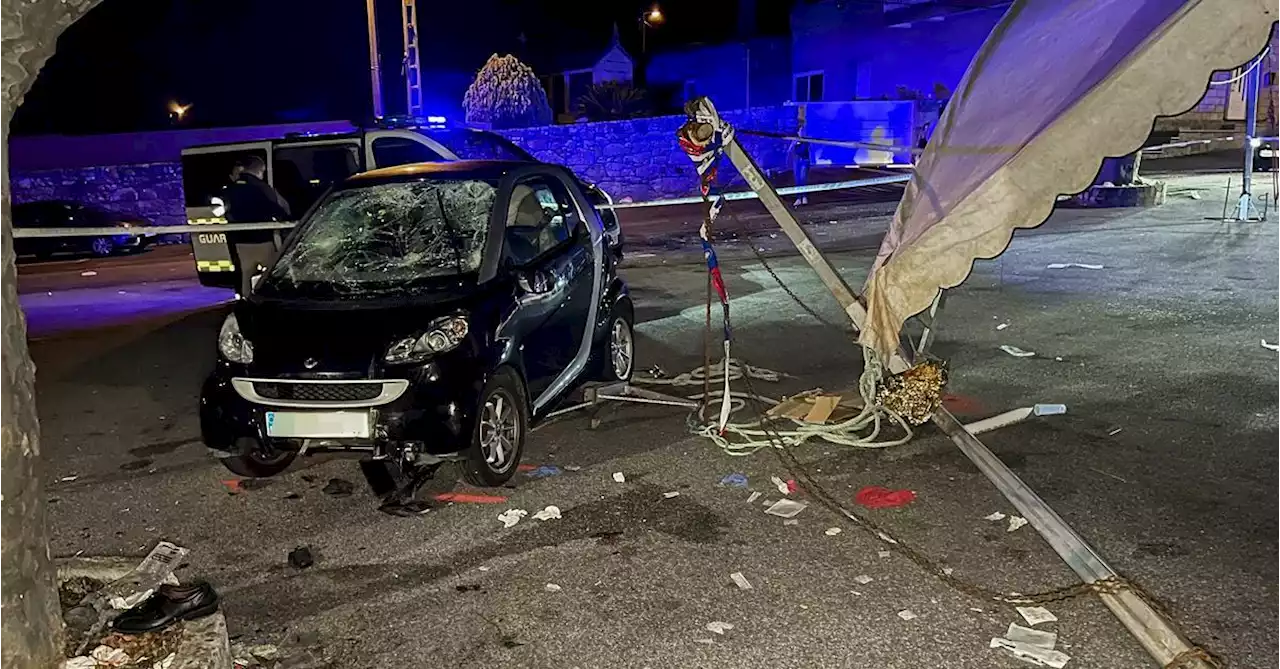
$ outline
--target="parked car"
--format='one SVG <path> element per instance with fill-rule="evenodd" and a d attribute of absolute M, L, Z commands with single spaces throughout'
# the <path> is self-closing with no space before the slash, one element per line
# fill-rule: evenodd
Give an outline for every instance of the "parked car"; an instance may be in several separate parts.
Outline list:
<path fill-rule="evenodd" d="M 249 156 L 256 156 L 267 164 L 265 179 L 283 196 L 298 219 L 332 187 L 356 173 L 387 167 L 428 162 L 449 162 L 461 160 L 493 160 L 536 161 L 530 154 L 501 135 L 490 131 L 436 124 L 412 125 L 392 118 L 392 123 L 348 133 L 319 135 L 293 134 L 282 138 L 251 142 L 190 147 L 182 151 L 183 187 L 188 221 L 210 225 L 205 232 L 190 235 L 200 283 L 213 287 L 234 287 L 239 285 L 226 234 L 217 232 L 216 224 L 225 222 L 225 203 L 221 202 L 222 191 L 230 182 L 233 165 Z M 600 210 L 610 248 L 620 256 L 622 239 L 617 217 L 610 209 Z M 611 198 L 598 187 L 579 181 L 594 205 L 611 204 Z M 231 242 L 238 241 L 233 232 Z"/>
<path fill-rule="evenodd" d="M 14 228 L 84 228 L 107 227 L 145 227 L 150 223 L 140 218 L 70 201 L 41 201 L 14 205 L 12 211 Z M 114 235 L 100 236 L 37 238 L 25 238 L 15 239 L 15 252 L 19 255 L 31 255 L 44 259 L 58 253 L 87 254 L 103 257 L 126 252 L 138 252 L 146 248 L 152 241 L 152 235 Z"/>
<path fill-rule="evenodd" d="M 570 391 L 587 380 L 629 380 L 633 362 L 633 305 L 604 239 L 603 224 L 577 179 L 563 167 L 525 161 L 461 161 L 384 168 L 352 177 L 324 197 L 288 238 L 276 261 L 254 280 L 251 293 L 237 301 L 218 335 L 216 368 L 204 384 L 199 407 L 203 439 L 228 469 L 243 476 L 264 477 L 283 472 L 300 453 L 339 448 L 414 468 L 451 460 L 463 461 L 466 480 L 478 485 L 499 486 L 515 473 L 529 428 Z"/>

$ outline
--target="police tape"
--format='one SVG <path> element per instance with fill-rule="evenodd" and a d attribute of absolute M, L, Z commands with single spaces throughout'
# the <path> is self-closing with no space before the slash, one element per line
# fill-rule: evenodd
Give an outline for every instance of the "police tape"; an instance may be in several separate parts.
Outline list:
<path fill-rule="evenodd" d="M 214 227 L 218 233 L 233 232 L 289 230 L 297 226 L 296 222 L 227 223 L 214 219 L 189 219 L 189 225 L 74 228 L 22 228 L 13 230 L 14 238 L 96 237 L 103 236 L 149 236 L 165 234 L 197 234 L 209 232 Z M 910 181 L 910 174 L 901 174 L 803 186 L 793 186 L 776 189 L 779 195 L 794 195 L 900 183 Z M 599 205 L 597 209 L 630 209 L 695 204 L 703 202 L 702 196 L 640 202 L 623 202 Z M 760 198 L 755 191 L 724 193 L 726 200 L 750 200 Z"/>

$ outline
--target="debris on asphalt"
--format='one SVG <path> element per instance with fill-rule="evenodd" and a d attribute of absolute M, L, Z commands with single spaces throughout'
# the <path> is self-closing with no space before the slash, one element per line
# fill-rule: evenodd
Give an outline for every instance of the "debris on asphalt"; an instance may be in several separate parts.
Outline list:
<path fill-rule="evenodd" d="M 91 657 L 87 656 L 78 656 L 64 661 L 61 669 L 96 669 L 98 665 L 97 661 Z"/>
<path fill-rule="evenodd" d="M 322 488 L 322 492 L 329 495 L 337 497 L 347 497 L 354 493 L 354 485 L 349 481 L 339 478 L 331 478 L 326 485 Z"/>
<path fill-rule="evenodd" d="M 150 597 L 161 584 L 177 582 L 173 577 L 173 571 L 188 554 L 188 549 L 161 540 L 136 567 L 123 577 L 106 586 L 103 592 L 112 608 L 118 610 L 130 609 Z"/>
<path fill-rule="evenodd" d="M 988 647 L 1005 649 L 1011 652 L 1015 658 L 1033 665 L 1050 667 L 1054 669 L 1062 669 L 1071 657 L 1059 651 L 1030 644 L 1017 642 L 1001 637 L 993 637 Z"/>
<path fill-rule="evenodd" d="M 748 503 L 754 503 L 761 496 L 760 492 L 756 491 L 751 493 L 747 500 Z"/>
<path fill-rule="evenodd" d="M 529 514 L 523 509 L 514 508 L 509 509 L 498 515 L 497 519 L 502 522 L 505 528 L 510 528 L 515 526 L 524 517 Z"/>
<path fill-rule="evenodd" d="M 1001 331 L 1009 327 L 1009 323 L 1000 323 L 994 328 L 998 331 Z"/>
<path fill-rule="evenodd" d="M 60 482 L 73 482 L 78 479 L 78 475 L 70 475 L 59 478 Z"/>
<path fill-rule="evenodd" d="M 1002 512 L 997 511 L 989 515 L 984 517 L 984 520 L 996 522 L 1003 520 L 1008 516 Z"/>
<path fill-rule="evenodd" d="M 676 497 L 681 494 L 677 491 L 671 491 L 663 493 L 663 499 L 671 499 Z"/>
<path fill-rule="evenodd" d="M 534 514 L 533 518 L 540 521 L 544 521 L 562 518 L 561 511 L 557 506 L 549 505 L 540 511 Z"/>
<path fill-rule="evenodd" d="M 286 492 L 282 497 L 282 499 L 289 500 L 296 500 L 301 498 L 301 494 L 294 492 Z"/>
<path fill-rule="evenodd" d="M 838 527 L 832 527 L 825 530 L 824 534 L 827 536 L 836 536 L 842 532 L 842 528 Z"/>
<path fill-rule="evenodd" d="M 98 274 L 96 271 L 91 270 L 87 270 L 80 273 L 80 276 L 85 277 L 92 277 Z"/>
<path fill-rule="evenodd" d="M 1028 522 L 1025 518 L 1018 516 L 1010 516 L 1007 532 L 1013 532 L 1028 524 Z"/>
<path fill-rule="evenodd" d="M 483 504 L 502 504 L 507 502 L 508 498 L 504 496 L 500 496 L 474 493 L 446 492 L 435 495 L 432 499 L 442 502 Z"/>
<path fill-rule="evenodd" d="M 714 621 L 706 624 L 705 628 L 709 631 L 719 635 L 723 635 L 727 631 L 734 629 L 734 625 L 730 623 L 718 621 Z"/>
<path fill-rule="evenodd" d="M 787 483 L 778 476 L 771 476 L 771 481 L 781 494 L 785 495 L 790 494 L 791 490 Z"/>
<path fill-rule="evenodd" d="M 1037 354 L 1033 351 L 1024 350 L 1015 346 L 1007 345 L 1002 345 L 998 348 L 1004 352 L 1012 356 L 1022 358 L 1029 357 L 1033 357 Z"/>
<path fill-rule="evenodd" d="M 560 585 L 553 583 L 548 583 L 544 585 L 544 590 L 548 592 L 558 592 L 562 591 L 562 587 Z"/>
<path fill-rule="evenodd" d="M 724 476 L 720 481 L 719 485 L 728 487 L 745 488 L 748 484 L 748 478 L 745 474 L 737 473 L 732 473 Z"/>
<path fill-rule="evenodd" d="M 914 619 L 918 617 L 917 615 L 908 609 L 905 609 L 898 612 L 898 617 L 905 621 L 909 621 Z"/>
<path fill-rule="evenodd" d="M 271 662 L 278 660 L 281 655 L 278 647 L 273 644 L 259 644 L 246 648 L 247 653 L 260 660 Z"/>
<path fill-rule="evenodd" d="M 1108 432 L 1108 436 L 1114 436 L 1118 434 L 1122 431 L 1122 428 L 1117 427 L 1112 430 Z"/>
<path fill-rule="evenodd" d="M 775 502 L 765 511 L 768 514 L 788 519 L 792 518 L 800 513 L 807 507 L 806 503 L 788 499 L 783 499 Z"/>
<path fill-rule="evenodd" d="M 289 552 L 287 558 L 290 565 L 297 569 L 306 569 L 314 564 L 314 556 L 308 546 L 300 546 Z"/>
<path fill-rule="evenodd" d="M 1046 266 L 1047 269 L 1061 269 L 1076 268 L 1094 270 L 1099 270 L 1104 269 L 1104 265 L 1078 263 L 1072 262 L 1067 263 L 1051 263 Z"/>
<path fill-rule="evenodd" d="M 1261 346 L 1266 349 L 1273 351 L 1280 352 L 1280 343 L 1270 344 L 1263 339 L 1261 341 Z"/>
<path fill-rule="evenodd" d="M 422 515 L 432 510 L 430 504 L 422 500 L 412 499 L 404 500 L 396 499 L 392 495 L 393 499 L 389 499 L 378 507 L 378 510 L 389 515 L 400 517 L 414 517 Z"/>
<path fill-rule="evenodd" d="M 879 486 L 867 486 L 859 490 L 854 499 L 856 503 L 867 508 L 874 509 L 895 508 L 905 506 L 915 500 L 915 493 L 909 489 L 893 490 Z"/>
<path fill-rule="evenodd" d="M 554 465 L 542 465 L 527 472 L 526 475 L 531 478 L 546 478 L 560 475 L 562 471 L 560 468 Z"/>
<path fill-rule="evenodd" d="M 621 472 L 615 472 L 612 476 L 613 480 L 618 483 L 625 483 L 626 479 L 625 480 L 625 475 Z"/>
<path fill-rule="evenodd" d="M 1018 612 L 1031 627 L 1046 622 L 1055 622 L 1058 620 L 1054 614 L 1042 607 L 1015 607 Z"/>
<path fill-rule="evenodd" d="M 566 471 L 575 472 L 582 470 L 582 466 L 572 465 L 567 465 L 562 468 Z"/>
<path fill-rule="evenodd" d="M 891 552 L 887 550 L 879 550 L 878 553 L 878 557 L 883 558 L 887 558 L 891 557 Z"/>
<path fill-rule="evenodd" d="M 152 665 L 152 669 L 169 669 L 174 663 L 176 659 L 176 652 L 172 652 L 162 659 L 157 661 Z"/>
<path fill-rule="evenodd" d="M 861 585 L 865 585 L 871 583 L 874 579 L 868 575 L 862 574 L 855 577 L 854 580 Z"/>
<path fill-rule="evenodd" d="M 783 526 L 794 526 L 799 524 L 798 519 L 788 519 L 783 521 Z"/>
<path fill-rule="evenodd" d="M 1124 478 L 1114 474 L 1094 467 L 1090 467 L 1090 470 L 1121 482 L 1126 484 L 1130 482 Z"/>
<path fill-rule="evenodd" d="M 1033 413 L 1037 416 L 1062 415 L 1067 413 L 1067 408 L 1065 404 L 1037 404 L 1033 406 Z"/>
<path fill-rule="evenodd" d="M 752 590 L 753 586 L 741 572 L 734 572 L 729 575 L 731 579 L 740 590 Z"/>
<path fill-rule="evenodd" d="M 1053 649 L 1056 644 L 1057 637 L 1056 633 L 1022 626 L 1015 623 L 1010 623 L 1004 638 L 1015 643 L 1022 643 L 1047 649 Z"/>
<path fill-rule="evenodd" d="M 697 639 L 693 639 L 695 643 L 706 644 L 710 645 L 715 643 L 714 639 L 708 638 L 701 638 Z"/>

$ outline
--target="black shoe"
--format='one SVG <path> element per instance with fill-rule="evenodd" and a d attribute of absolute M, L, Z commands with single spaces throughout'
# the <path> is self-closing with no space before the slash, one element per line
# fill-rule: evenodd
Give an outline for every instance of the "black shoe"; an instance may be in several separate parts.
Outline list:
<path fill-rule="evenodd" d="M 218 595 L 208 583 L 197 582 L 187 585 L 172 586 L 163 585 L 150 597 L 142 603 L 126 611 L 116 618 L 112 625 L 115 630 L 127 634 L 139 634 L 162 630 L 181 620 L 193 620 L 215 613 L 218 608 Z"/>

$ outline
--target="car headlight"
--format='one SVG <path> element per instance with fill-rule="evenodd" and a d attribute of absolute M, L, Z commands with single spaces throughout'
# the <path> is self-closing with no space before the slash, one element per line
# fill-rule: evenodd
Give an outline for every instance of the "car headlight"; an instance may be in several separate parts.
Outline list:
<path fill-rule="evenodd" d="M 462 314 L 435 319 L 429 324 L 425 333 L 418 337 L 402 339 L 390 345 L 383 359 L 389 364 L 402 364 L 419 362 L 433 355 L 453 350 L 463 342 L 469 331 L 467 320 Z"/>
<path fill-rule="evenodd" d="M 251 363 L 253 359 L 253 346 L 241 333 L 235 314 L 229 314 L 221 328 L 218 340 L 218 349 L 221 355 L 230 362 L 245 364 Z"/>

